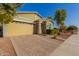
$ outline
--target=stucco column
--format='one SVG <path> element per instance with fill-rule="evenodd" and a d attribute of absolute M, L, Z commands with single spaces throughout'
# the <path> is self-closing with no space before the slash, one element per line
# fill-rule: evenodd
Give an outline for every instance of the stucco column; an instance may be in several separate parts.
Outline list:
<path fill-rule="evenodd" d="M 3 37 L 6 37 L 7 31 L 7 25 L 5 24 L 3 24 Z"/>
<path fill-rule="evenodd" d="M 38 33 L 41 34 L 42 34 L 41 23 L 39 20 L 39 29 Z"/>

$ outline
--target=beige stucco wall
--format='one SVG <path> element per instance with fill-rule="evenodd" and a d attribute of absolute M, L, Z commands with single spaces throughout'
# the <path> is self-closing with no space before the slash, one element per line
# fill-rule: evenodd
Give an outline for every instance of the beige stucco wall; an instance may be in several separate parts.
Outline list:
<path fill-rule="evenodd" d="M 7 24 L 6 27 L 6 32 L 4 33 L 6 38 L 6 36 L 14 36 L 27 35 L 32 35 L 33 33 L 33 24 L 22 23 L 18 23 L 12 22 L 14 23 Z"/>
<path fill-rule="evenodd" d="M 37 20 L 41 21 L 43 19 L 41 17 L 36 14 L 35 15 L 35 20 Z"/>

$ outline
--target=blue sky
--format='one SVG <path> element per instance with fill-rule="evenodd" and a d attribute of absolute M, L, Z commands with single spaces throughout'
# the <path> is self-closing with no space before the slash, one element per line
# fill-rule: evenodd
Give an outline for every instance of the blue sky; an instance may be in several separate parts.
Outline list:
<path fill-rule="evenodd" d="M 64 4 L 60 3 L 25 3 L 22 7 L 17 10 L 22 11 L 37 11 L 39 13 L 45 18 L 48 16 L 50 16 L 54 17 L 55 13 L 57 9 L 65 9 L 67 12 L 67 17 L 65 23 L 67 25 L 75 25 L 79 27 L 79 4 L 75 3 L 77 4 L 74 3 L 70 4 L 72 3 L 67 4 L 69 3 L 62 3 Z"/>

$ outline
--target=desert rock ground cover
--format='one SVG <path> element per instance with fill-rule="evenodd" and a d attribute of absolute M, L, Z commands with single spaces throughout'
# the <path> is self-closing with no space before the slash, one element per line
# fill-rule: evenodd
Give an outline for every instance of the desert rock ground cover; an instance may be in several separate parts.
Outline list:
<path fill-rule="evenodd" d="M 15 56 L 16 54 L 13 46 L 9 38 L 0 38 L 0 56 Z"/>

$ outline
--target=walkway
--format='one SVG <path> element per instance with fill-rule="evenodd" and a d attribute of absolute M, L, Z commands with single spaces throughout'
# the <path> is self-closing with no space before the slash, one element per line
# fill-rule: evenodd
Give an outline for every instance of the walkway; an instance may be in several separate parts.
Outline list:
<path fill-rule="evenodd" d="M 79 33 L 78 31 L 78 35 L 74 35 L 72 36 L 68 39 L 61 45 L 50 55 L 59 56 L 79 56 Z"/>
<path fill-rule="evenodd" d="M 38 35 L 29 35 L 27 36 L 12 37 L 14 38 L 11 37 L 11 40 L 15 49 L 17 55 L 20 56 L 46 56 L 47 54 L 47 56 L 51 54 L 62 42 L 63 44 L 63 41 L 58 40 L 49 38 L 44 36 Z"/>

